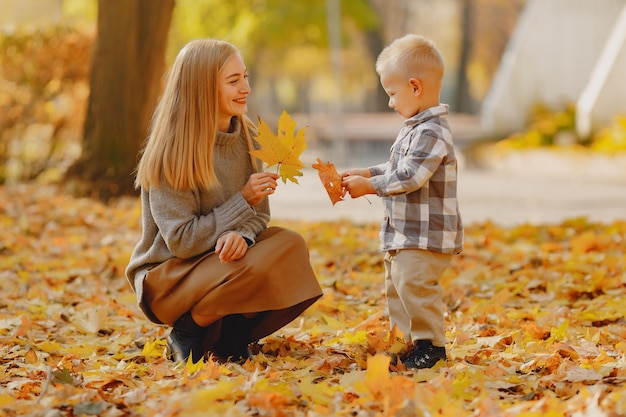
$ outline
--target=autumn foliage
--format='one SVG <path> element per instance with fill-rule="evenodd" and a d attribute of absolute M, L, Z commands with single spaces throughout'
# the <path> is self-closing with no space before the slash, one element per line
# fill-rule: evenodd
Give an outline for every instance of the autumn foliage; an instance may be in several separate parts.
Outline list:
<path fill-rule="evenodd" d="M 260 145 L 262 149 L 251 151 L 252 155 L 258 158 L 266 164 L 268 168 L 277 166 L 277 172 L 285 184 L 288 179 L 297 184 L 298 182 L 296 177 L 303 175 L 301 170 L 304 166 L 299 157 L 306 148 L 306 144 L 305 127 L 296 132 L 296 123 L 286 111 L 283 111 L 278 122 L 277 133 L 275 136 L 268 124 L 261 118 L 259 118 L 258 127 L 258 135 L 255 139 Z"/>
<path fill-rule="evenodd" d="M 444 277 L 449 362 L 433 370 L 407 371 L 396 357 L 403 347 L 398 334 L 389 331 L 383 292 L 383 266 L 378 248 L 377 225 L 339 221 L 328 223 L 280 223 L 301 232 L 309 244 L 311 260 L 326 295 L 292 324 L 260 342 L 254 359 L 242 365 L 217 363 L 177 364 L 162 357 L 167 328 L 151 324 L 141 315 L 122 272 L 140 232 L 140 208 L 137 199 L 123 199 L 107 206 L 92 200 L 66 197 L 53 188 L 30 186 L 0 187 L 0 218 L 2 237 L 0 248 L 0 414 L 8 416 L 147 416 L 327 416 L 618 416 L 626 414 L 626 325 L 626 221 L 595 225 L 581 218 L 558 224 L 505 228 L 489 223 L 468 225 L 465 249 Z"/>
<path fill-rule="evenodd" d="M 343 190 L 341 177 L 333 163 L 329 162 L 324 163 L 317 157 L 317 161 L 311 166 L 318 171 L 318 175 L 333 205 L 334 205 L 338 202 L 343 200 Z"/>

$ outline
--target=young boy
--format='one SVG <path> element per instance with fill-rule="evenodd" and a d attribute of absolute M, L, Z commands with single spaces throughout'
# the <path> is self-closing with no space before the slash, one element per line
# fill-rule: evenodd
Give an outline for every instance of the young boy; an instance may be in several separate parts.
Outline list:
<path fill-rule="evenodd" d="M 384 253 L 386 297 L 391 327 L 397 326 L 411 346 L 404 358 L 406 368 L 431 368 L 440 360 L 446 360 L 445 341 L 445 328 L 441 286 L 439 279 L 450 263 L 452 255 L 460 253 L 463 247 L 463 229 L 457 199 L 457 163 L 447 118 L 448 106 L 439 102 L 444 70 L 442 55 L 431 41 L 418 35 L 407 35 L 396 40 L 383 50 L 377 59 L 376 68 L 382 85 L 389 97 L 389 106 L 400 114 L 405 120 L 392 147 L 389 162 L 367 168 L 349 170 L 342 174 L 344 190 L 354 198 L 369 194 L 375 194 L 383 198 L 384 214 L 380 233 L 381 249 Z"/>

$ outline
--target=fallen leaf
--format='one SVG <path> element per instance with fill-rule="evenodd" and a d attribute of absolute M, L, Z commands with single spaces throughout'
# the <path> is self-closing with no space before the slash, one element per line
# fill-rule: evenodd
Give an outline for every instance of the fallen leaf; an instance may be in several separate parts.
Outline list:
<path fill-rule="evenodd" d="M 163 355 L 169 327 L 152 324 L 141 313 L 123 271 L 141 233 L 141 203 L 135 198 L 104 204 L 87 198 L 77 199 L 41 183 L 0 187 L 0 233 L 2 237 L 0 264 L 0 373 L 3 377 L 0 404 L 3 415 L 85 414 L 158 414 L 163 417 L 206 415 L 229 416 L 252 415 L 282 417 L 341 415 L 471 417 L 476 416 L 569 417 L 624 415 L 626 328 L 624 321 L 626 301 L 626 220 L 603 225 L 576 219 L 559 224 L 500 227 L 490 222 L 465 225 L 465 247 L 441 278 L 444 295 L 448 361 L 428 370 L 407 370 L 400 359 L 407 346 L 400 331 L 390 330 L 384 294 L 384 268 L 378 246 L 378 223 L 279 221 L 273 223 L 299 232 L 309 245 L 311 262 L 325 295 L 295 320 L 251 346 L 257 354 L 243 365 L 208 360 L 194 364 L 172 362 Z"/>

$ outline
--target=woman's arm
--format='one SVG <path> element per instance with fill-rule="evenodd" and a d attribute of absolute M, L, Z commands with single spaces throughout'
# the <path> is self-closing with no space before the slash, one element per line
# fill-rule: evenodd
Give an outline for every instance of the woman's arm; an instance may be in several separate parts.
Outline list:
<path fill-rule="evenodd" d="M 168 248 L 178 258 L 188 258 L 211 251 L 215 248 L 218 239 L 223 233 L 237 229 L 244 222 L 257 216 L 256 212 L 243 197 L 241 193 L 236 193 L 222 204 L 213 208 L 209 213 L 199 215 L 200 207 L 199 194 L 195 192 L 175 190 L 163 182 L 159 187 L 151 187 L 149 194 L 149 203 L 152 215 Z"/>

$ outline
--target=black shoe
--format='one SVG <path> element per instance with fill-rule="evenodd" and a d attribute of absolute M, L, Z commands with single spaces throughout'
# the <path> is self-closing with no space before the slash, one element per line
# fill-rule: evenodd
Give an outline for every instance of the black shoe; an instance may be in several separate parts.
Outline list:
<path fill-rule="evenodd" d="M 166 354 L 171 360 L 179 362 L 186 362 L 191 355 L 192 363 L 196 363 L 204 358 L 203 339 L 203 335 L 195 336 L 191 336 L 185 335 L 173 328 L 167 338 L 166 345 Z"/>
<path fill-rule="evenodd" d="M 167 338 L 166 347 L 166 355 L 175 361 L 187 361 L 190 355 L 194 364 L 204 358 L 204 351 L 203 344 L 206 328 L 199 326 L 192 318 L 190 312 L 187 312 L 174 323 L 173 328 Z"/>
<path fill-rule="evenodd" d="M 239 346 L 235 348 L 231 347 L 225 348 L 221 346 L 216 346 L 214 353 L 219 361 L 224 362 L 233 362 L 241 364 L 245 363 L 249 359 L 250 359 L 254 356 L 249 346 Z"/>
<path fill-rule="evenodd" d="M 222 361 L 230 361 L 239 363 L 243 363 L 254 356 L 249 346 L 249 330 L 251 321 L 240 314 L 226 316 L 222 320 L 222 329 L 220 338 L 216 343 L 213 349 L 214 354 Z"/>
<path fill-rule="evenodd" d="M 403 361 L 403 362 L 407 368 L 419 369 L 432 368 L 438 361 L 447 359 L 445 347 L 440 347 L 434 346 L 429 340 L 419 340 L 412 351 L 408 352 Z"/>

